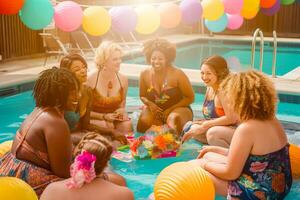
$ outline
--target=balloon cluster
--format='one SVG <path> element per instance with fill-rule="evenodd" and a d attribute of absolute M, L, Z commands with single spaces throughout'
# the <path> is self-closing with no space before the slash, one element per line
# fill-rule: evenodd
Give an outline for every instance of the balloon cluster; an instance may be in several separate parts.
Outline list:
<path fill-rule="evenodd" d="M 156 31 L 160 27 L 167 29 L 174 28 L 182 22 L 187 25 L 192 25 L 196 23 L 203 17 L 205 25 L 211 32 L 222 32 L 227 28 L 231 30 L 239 29 L 242 26 L 244 19 L 253 19 L 259 11 L 267 15 L 273 15 L 279 10 L 281 5 L 290 5 L 296 1 L 300 4 L 300 0 L 201 0 L 182 0 L 179 5 L 169 2 L 161 4 L 157 7 L 149 5 L 135 8 L 128 6 L 113 7 L 108 11 L 104 8 L 100 6 L 91 6 L 84 9 L 83 11 L 81 6 L 72 1 L 65 1 L 58 3 L 54 8 L 49 0 L 0 0 L 0 14 L 19 14 L 21 20 L 29 29 L 38 30 L 45 28 L 54 20 L 56 27 L 64 31 L 69 32 L 76 30 L 81 26 L 85 31 L 91 35 L 98 36 L 105 34 L 111 29 L 116 32 L 123 33 L 128 33 L 135 31 L 141 34 L 150 34 Z"/>

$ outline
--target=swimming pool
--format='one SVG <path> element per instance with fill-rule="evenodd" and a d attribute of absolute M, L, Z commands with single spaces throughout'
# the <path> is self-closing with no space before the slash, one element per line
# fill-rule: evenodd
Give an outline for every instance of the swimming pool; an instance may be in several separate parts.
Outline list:
<path fill-rule="evenodd" d="M 177 56 L 175 61 L 175 65 L 181 68 L 195 69 L 199 69 L 200 64 L 203 59 L 209 56 L 214 54 L 221 55 L 226 58 L 229 62 L 229 66 L 234 70 L 247 69 L 251 62 L 251 42 L 245 43 L 246 42 L 238 43 L 237 42 L 213 41 L 214 40 L 208 41 L 198 40 L 194 42 L 186 44 L 179 45 L 177 48 Z M 294 69 L 300 65 L 300 48 L 294 44 L 280 44 L 279 42 L 277 50 L 276 75 L 283 75 Z M 271 74 L 271 70 L 273 57 L 273 47 L 271 42 L 265 42 L 264 50 L 263 71 L 268 74 Z M 145 64 L 145 58 L 141 56 L 124 62 L 130 63 Z M 259 44 L 256 45 L 255 60 L 255 68 L 259 69 Z"/>
<path fill-rule="evenodd" d="M 200 145 L 197 142 L 191 141 L 184 144 L 182 150 L 182 155 L 175 158 L 169 158 L 154 160 L 138 160 L 127 163 L 112 159 L 111 164 L 113 169 L 118 173 L 122 175 L 126 178 L 129 188 L 135 193 L 135 198 L 140 200 L 145 199 L 152 193 L 155 180 L 161 170 L 172 163 L 180 161 L 186 161 L 195 158 Z M 0 98 L 0 143 L 4 141 L 13 139 L 15 133 L 18 128 L 27 115 L 31 112 L 34 106 L 34 102 L 30 90 L 13 96 L 4 97 Z M 283 103 L 279 103 L 277 115 L 281 120 L 295 122 L 300 121 L 300 104 Z M 128 91 L 127 104 L 128 107 L 142 105 L 138 97 L 138 88 L 134 87 L 130 87 Z M 295 182 L 293 188 L 287 199 L 300 199 L 300 182 Z M 197 92 L 195 102 L 192 106 L 193 110 L 198 111 L 197 114 L 201 108 L 202 103 L 204 99 L 204 95 Z M 136 121 L 139 113 L 136 111 L 130 115 Z M 222 199 L 221 197 L 216 199 Z"/>

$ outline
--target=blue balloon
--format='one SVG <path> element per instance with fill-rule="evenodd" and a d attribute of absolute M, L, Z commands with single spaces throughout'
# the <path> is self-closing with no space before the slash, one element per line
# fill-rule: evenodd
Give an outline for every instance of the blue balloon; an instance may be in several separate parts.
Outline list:
<path fill-rule="evenodd" d="M 20 17 L 22 22 L 29 28 L 35 30 L 39 30 L 44 28 L 52 22 L 54 11 L 53 7 L 50 1 L 48 0 L 26 0 L 24 5 L 20 11 L 19 14 Z"/>
<path fill-rule="evenodd" d="M 213 32 L 220 32 L 224 31 L 228 23 L 228 19 L 226 14 L 224 13 L 219 19 L 215 20 L 209 20 L 205 19 L 205 24 L 208 29 L 209 30 Z"/>

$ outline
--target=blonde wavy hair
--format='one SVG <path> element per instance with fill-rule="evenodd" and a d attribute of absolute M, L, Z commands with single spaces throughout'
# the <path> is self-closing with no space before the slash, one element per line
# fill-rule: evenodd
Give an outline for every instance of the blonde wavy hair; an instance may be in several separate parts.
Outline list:
<path fill-rule="evenodd" d="M 251 119 L 266 120 L 271 119 L 275 117 L 277 97 L 275 89 L 273 84 L 271 80 L 265 75 L 260 72 L 253 70 L 249 71 L 235 74 L 231 74 L 224 80 L 220 86 L 220 88 L 231 100 L 231 104 L 233 108 L 238 115 L 241 121 L 246 121 Z"/>
<path fill-rule="evenodd" d="M 120 51 L 123 56 L 123 51 L 121 47 L 116 43 L 109 41 L 103 41 L 96 50 L 95 59 L 94 57 L 94 62 L 95 62 L 98 69 L 102 69 L 104 65 L 107 61 L 111 55 L 114 51 Z"/>
<path fill-rule="evenodd" d="M 96 174 L 98 174 L 102 173 L 107 164 L 111 158 L 111 155 L 113 151 L 113 148 L 110 142 L 105 138 L 97 133 L 93 132 L 89 132 L 83 137 L 79 143 L 75 148 L 73 155 L 75 157 L 83 151 L 81 150 L 85 150 L 92 154 L 96 155 L 95 170 Z"/>

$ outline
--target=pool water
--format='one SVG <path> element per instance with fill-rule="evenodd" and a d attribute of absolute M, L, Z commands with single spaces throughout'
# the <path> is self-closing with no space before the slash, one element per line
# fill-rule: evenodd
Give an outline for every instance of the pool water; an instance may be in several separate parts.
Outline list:
<path fill-rule="evenodd" d="M 223 56 L 228 62 L 230 68 L 235 71 L 244 70 L 249 68 L 251 61 L 251 43 L 235 44 L 237 43 L 225 43 L 221 41 L 211 41 L 205 42 L 197 41 L 191 44 L 177 48 L 177 56 L 175 61 L 175 65 L 181 68 L 195 69 L 199 69 L 200 64 L 203 59 L 215 54 Z M 287 45 L 281 47 L 278 43 L 276 62 L 276 75 L 283 75 L 294 69 L 300 65 L 300 48 Z M 273 47 L 267 42 L 264 47 L 263 66 L 263 71 L 268 74 L 271 74 L 271 70 L 273 57 Z M 145 57 L 137 57 L 133 59 L 125 61 L 129 63 L 145 64 Z M 259 50 L 259 46 L 257 43 L 256 47 L 255 58 L 255 68 L 259 70 L 259 62 L 260 56 Z"/>
<path fill-rule="evenodd" d="M 190 141 L 182 146 L 182 152 L 181 156 L 174 158 L 167 158 L 155 160 L 138 160 L 127 163 L 118 160 L 112 159 L 111 164 L 113 169 L 118 173 L 122 175 L 126 178 L 129 188 L 135 193 L 135 198 L 140 200 L 145 199 L 153 192 L 153 186 L 157 176 L 162 169 L 174 162 L 191 160 L 196 157 L 197 151 L 201 145 L 194 141 Z M 22 122 L 34 107 L 34 101 L 30 91 L 22 93 L 12 96 L 0 98 L 0 143 L 4 141 L 13 139 L 16 131 Z M 300 122 L 300 104 L 281 103 L 279 103 L 277 115 L 281 120 L 296 122 Z M 138 95 L 138 88 L 134 87 L 130 87 L 128 91 L 127 100 L 127 107 L 141 105 Z M 300 182 L 295 182 L 291 191 L 287 199 L 300 199 Z M 195 101 L 191 108 L 198 113 L 204 100 L 204 95 L 197 93 Z M 138 110 L 130 114 L 135 124 L 138 116 Z M 222 199 L 220 196 L 215 199 Z"/>

